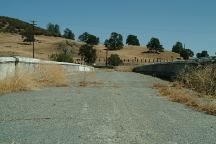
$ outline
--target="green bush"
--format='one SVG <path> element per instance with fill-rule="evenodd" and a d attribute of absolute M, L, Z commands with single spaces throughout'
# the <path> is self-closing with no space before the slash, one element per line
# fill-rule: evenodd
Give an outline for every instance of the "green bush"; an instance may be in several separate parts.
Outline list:
<path fill-rule="evenodd" d="M 66 62 L 73 63 L 73 59 L 70 55 L 60 54 L 52 54 L 50 57 L 51 60 L 61 62 Z"/>
<path fill-rule="evenodd" d="M 115 54 L 111 54 L 111 55 L 108 59 L 108 65 L 113 66 L 118 66 L 122 64 L 123 64 L 123 62 L 120 58 L 119 55 Z"/>

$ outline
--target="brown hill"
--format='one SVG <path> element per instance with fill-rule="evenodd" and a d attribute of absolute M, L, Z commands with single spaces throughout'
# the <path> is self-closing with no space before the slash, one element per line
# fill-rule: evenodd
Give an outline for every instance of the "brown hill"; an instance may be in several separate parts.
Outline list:
<path fill-rule="evenodd" d="M 35 36 L 37 41 L 35 45 L 35 57 L 40 59 L 49 60 L 49 57 L 51 54 L 58 53 L 60 48 L 63 47 L 67 47 L 71 52 L 75 60 L 80 58 L 78 54 L 79 48 L 83 43 L 62 38 L 58 37 L 54 37 L 39 35 L 41 36 Z M 32 45 L 31 45 L 27 43 L 23 43 L 22 40 L 21 36 L 17 34 L 5 33 L 0 33 L 0 56 L 18 56 L 16 55 L 23 56 L 32 57 Z M 170 61 L 179 58 L 179 54 L 178 54 L 168 51 L 163 52 L 159 54 L 151 53 L 147 53 L 148 49 L 144 46 L 141 47 L 137 46 L 126 46 L 122 49 L 117 51 L 109 51 L 109 55 L 112 54 L 117 54 L 123 59 L 125 59 L 125 61 L 130 60 L 142 59 L 144 62 L 144 60 L 149 61 L 149 59 L 153 60 L 159 59 L 166 60 Z M 104 61 L 106 53 L 106 49 L 103 45 L 99 45 L 94 47 L 97 49 L 97 55 L 98 59 L 97 62 L 100 58 L 100 61 Z"/>

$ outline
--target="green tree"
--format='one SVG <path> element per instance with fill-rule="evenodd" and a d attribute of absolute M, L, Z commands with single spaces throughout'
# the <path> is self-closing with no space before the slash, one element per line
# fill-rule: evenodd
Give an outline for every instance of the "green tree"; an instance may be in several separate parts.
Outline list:
<path fill-rule="evenodd" d="M 70 29 L 66 28 L 64 31 L 64 33 L 63 37 L 68 39 L 75 40 L 75 35 Z"/>
<path fill-rule="evenodd" d="M 172 51 L 173 52 L 180 54 L 180 55 L 184 60 L 188 60 L 189 58 L 194 56 L 194 52 L 190 49 L 186 49 L 184 48 L 182 43 L 180 42 L 175 42 L 177 43 L 173 46 Z"/>
<path fill-rule="evenodd" d="M 183 49 L 180 53 L 180 55 L 184 60 L 188 60 L 190 57 L 190 55 L 186 49 Z"/>
<path fill-rule="evenodd" d="M 53 36 L 57 36 L 57 37 L 61 36 L 60 29 L 59 25 L 58 24 L 54 24 L 50 23 L 47 25 L 47 30 L 49 34 L 49 35 Z"/>
<path fill-rule="evenodd" d="M 194 52 L 190 49 L 183 49 L 188 53 L 189 57 L 193 57 L 194 56 Z"/>
<path fill-rule="evenodd" d="M 139 41 L 137 37 L 138 36 L 132 35 L 128 35 L 126 42 L 126 44 L 131 45 L 141 46 L 140 45 Z"/>
<path fill-rule="evenodd" d="M 79 50 L 79 54 L 84 61 L 88 64 L 93 64 L 96 60 L 96 49 L 94 49 L 92 45 L 86 44 L 82 46 L 81 46 Z"/>
<path fill-rule="evenodd" d="M 84 32 L 84 33 L 80 35 L 78 39 L 81 41 L 91 45 L 97 45 L 99 42 L 99 38 L 94 35 L 87 33 L 89 32 Z"/>
<path fill-rule="evenodd" d="M 108 65 L 113 66 L 118 66 L 122 64 L 123 64 L 123 62 L 120 58 L 119 55 L 115 54 L 111 54 L 111 55 L 108 59 Z"/>
<path fill-rule="evenodd" d="M 109 39 L 105 40 L 105 43 L 104 43 L 106 47 L 110 50 L 118 50 L 123 48 L 124 44 L 123 43 L 123 39 L 122 35 L 115 32 L 113 32 L 112 34 L 111 32 L 111 37 Z"/>
<path fill-rule="evenodd" d="M 207 51 L 203 50 L 201 53 L 197 53 L 196 57 L 197 55 L 197 58 L 208 57 L 209 57 L 209 55 Z"/>
<path fill-rule="evenodd" d="M 33 30 L 32 29 L 28 29 L 23 32 L 21 34 L 23 41 L 24 42 L 30 42 L 30 43 L 35 41 L 34 34 L 33 35 Z"/>
<path fill-rule="evenodd" d="M 163 47 L 160 43 L 159 39 L 157 38 L 151 38 L 150 42 L 147 44 L 147 47 L 149 50 L 157 53 L 158 52 L 163 52 L 164 48 Z"/>
<path fill-rule="evenodd" d="M 177 43 L 173 46 L 172 51 L 173 52 L 180 54 L 181 52 L 184 48 L 183 49 L 183 44 L 180 42 L 175 42 Z"/>

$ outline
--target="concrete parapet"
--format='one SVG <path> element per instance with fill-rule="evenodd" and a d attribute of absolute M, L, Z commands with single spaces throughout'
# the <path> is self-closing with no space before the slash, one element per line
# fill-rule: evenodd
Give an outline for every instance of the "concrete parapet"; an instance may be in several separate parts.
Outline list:
<path fill-rule="evenodd" d="M 9 75 L 14 75 L 17 70 L 17 68 L 20 68 L 21 70 L 28 71 L 34 71 L 37 66 L 41 64 L 49 65 L 51 64 L 62 65 L 66 71 L 70 73 L 77 72 L 85 71 L 89 72 L 94 71 L 94 68 L 90 66 L 83 65 L 71 63 L 59 62 L 49 61 L 45 61 L 37 59 L 29 58 L 25 57 L 21 57 L 17 56 L 18 57 L 0 57 L 0 79 L 3 79 Z"/>
<path fill-rule="evenodd" d="M 142 73 L 148 75 L 154 76 L 165 79 L 172 80 L 176 78 L 178 74 L 182 71 L 187 67 L 197 66 L 199 64 L 196 62 L 191 62 L 183 61 L 181 62 L 168 62 L 153 64 L 145 65 L 134 68 L 133 72 Z"/>

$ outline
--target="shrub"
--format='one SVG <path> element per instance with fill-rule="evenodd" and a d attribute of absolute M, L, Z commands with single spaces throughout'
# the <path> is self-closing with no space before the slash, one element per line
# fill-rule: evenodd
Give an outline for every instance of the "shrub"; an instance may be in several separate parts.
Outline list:
<path fill-rule="evenodd" d="M 61 62 L 66 62 L 73 63 L 73 58 L 69 55 L 66 54 L 66 55 L 62 53 L 63 54 L 52 54 L 50 57 L 51 60 Z"/>
<path fill-rule="evenodd" d="M 111 66 L 118 66 L 122 64 L 123 64 L 123 62 L 120 58 L 119 55 L 115 54 L 111 54 L 111 55 L 108 59 L 108 64 Z"/>
<path fill-rule="evenodd" d="M 178 76 L 178 80 L 182 83 L 187 87 L 192 89 L 200 93 L 202 93 L 208 95 L 216 96 L 216 65 L 214 64 L 206 66 L 202 66 L 186 69 Z"/>

